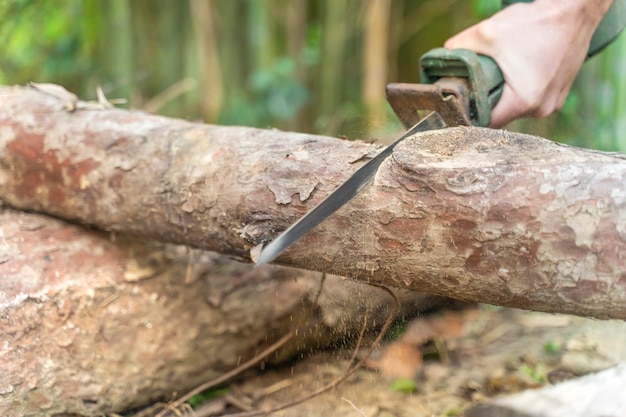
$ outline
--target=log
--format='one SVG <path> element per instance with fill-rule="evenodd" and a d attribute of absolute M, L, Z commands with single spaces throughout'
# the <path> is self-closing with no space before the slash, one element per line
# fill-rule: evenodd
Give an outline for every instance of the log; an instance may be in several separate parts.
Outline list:
<path fill-rule="evenodd" d="M 568 313 L 599 318 L 626 318 L 626 163 L 624 155 L 595 152 L 554 143 L 546 139 L 505 131 L 474 128 L 455 128 L 419 134 L 404 141 L 382 165 L 372 185 L 282 255 L 278 263 L 460 299 L 540 311 Z M 9 87 L 0 89 L 0 200 L 17 208 L 37 210 L 114 231 L 122 231 L 176 243 L 183 243 L 249 259 L 251 250 L 268 241 L 318 203 L 380 148 L 376 146 L 312 135 L 239 127 L 210 126 L 117 109 L 91 110 L 80 101 L 71 112 L 65 100 L 32 88 Z"/>
<path fill-rule="evenodd" d="M 626 416 L 626 364 L 621 364 L 615 367 L 593 374 L 536 390 L 528 390 L 518 394 L 499 398 L 474 406 L 465 413 L 465 417 L 585 417 Z"/>
<path fill-rule="evenodd" d="M 365 314 L 369 314 L 369 329 L 374 329 L 385 321 L 392 300 L 384 291 L 329 275 L 321 285 L 321 274 L 286 268 L 258 268 L 204 251 L 153 243 L 86 229 L 41 215 L 23 213 L 0 208 L 0 415 L 7 417 L 49 416 L 63 413 L 85 415 L 107 415 L 150 404 L 158 400 L 168 400 L 237 367 L 293 329 L 299 334 L 265 360 L 271 362 L 283 361 L 306 351 L 348 339 L 359 333 Z M 442 299 L 413 292 L 397 291 L 402 304 L 402 315 L 412 315 L 437 305 Z"/>

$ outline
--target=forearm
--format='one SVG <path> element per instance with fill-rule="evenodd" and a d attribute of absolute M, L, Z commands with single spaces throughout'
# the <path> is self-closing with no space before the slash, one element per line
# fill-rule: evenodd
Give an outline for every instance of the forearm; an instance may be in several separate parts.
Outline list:
<path fill-rule="evenodd" d="M 614 0 L 535 0 L 534 3 L 547 9 L 551 9 L 562 15 L 575 15 L 582 21 L 587 22 L 593 25 L 597 26 L 612 4 Z"/>
<path fill-rule="evenodd" d="M 614 0 L 534 0 L 535 10 L 542 10 L 548 18 L 555 22 L 576 27 L 590 37 L 591 37 L 596 28 L 611 6 Z"/>

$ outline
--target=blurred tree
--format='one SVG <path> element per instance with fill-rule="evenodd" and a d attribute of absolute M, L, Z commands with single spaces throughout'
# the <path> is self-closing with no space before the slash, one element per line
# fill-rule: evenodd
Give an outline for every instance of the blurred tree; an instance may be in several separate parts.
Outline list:
<path fill-rule="evenodd" d="M 200 99 L 200 112 L 206 120 L 213 121 L 217 119 L 222 106 L 224 90 L 223 89 L 222 72 L 219 63 L 220 63 L 217 38 L 214 20 L 214 5 L 210 2 L 203 0 L 189 0 L 194 32 L 194 37 L 196 42 L 197 60 L 197 65 L 199 74 L 201 90 L 205 92 Z"/>
<path fill-rule="evenodd" d="M 583 67 L 576 81 L 573 92 L 569 96 L 565 107 L 561 113 L 556 116 L 558 121 L 558 129 L 554 132 L 554 136 L 557 140 L 569 142 L 578 146 L 608 151 L 617 151 L 626 152 L 626 138 L 623 134 L 626 130 L 626 37 L 620 36 L 614 43 L 608 46 L 606 50 L 590 60 Z"/>
<path fill-rule="evenodd" d="M 384 120 L 386 115 L 383 110 L 386 102 L 384 91 L 388 80 L 387 67 L 387 61 L 389 45 L 390 7 L 390 0 L 368 0 L 366 8 L 366 17 L 364 21 L 363 62 L 362 96 L 366 111 L 364 115 L 368 130 L 375 130 Z"/>

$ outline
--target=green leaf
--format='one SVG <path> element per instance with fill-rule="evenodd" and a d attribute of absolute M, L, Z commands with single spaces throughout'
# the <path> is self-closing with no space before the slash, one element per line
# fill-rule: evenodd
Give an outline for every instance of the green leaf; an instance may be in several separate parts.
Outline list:
<path fill-rule="evenodd" d="M 192 397 L 187 401 L 194 409 L 200 405 L 205 402 L 225 395 L 229 392 L 228 388 L 218 388 L 197 394 Z"/>
<path fill-rule="evenodd" d="M 473 7 L 476 17 L 483 19 L 492 15 L 499 11 L 501 7 L 501 0 L 475 0 Z"/>
<path fill-rule="evenodd" d="M 416 382 L 412 379 L 406 378 L 395 379 L 390 385 L 390 388 L 394 391 L 400 392 L 411 393 L 415 392 L 417 388 Z"/>
<path fill-rule="evenodd" d="M 549 341 L 544 344 L 543 349 L 546 353 L 548 353 L 552 354 L 557 353 L 561 351 L 561 347 L 557 342 L 551 341 Z"/>

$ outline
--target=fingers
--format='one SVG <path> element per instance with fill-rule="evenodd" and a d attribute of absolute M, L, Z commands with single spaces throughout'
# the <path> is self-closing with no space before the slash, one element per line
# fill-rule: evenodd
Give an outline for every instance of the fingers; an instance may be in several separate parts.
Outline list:
<path fill-rule="evenodd" d="M 494 128 L 502 128 L 523 114 L 526 110 L 520 103 L 519 99 L 512 89 L 506 84 L 505 84 L 502 95 L 498 103 L 492 111 L 491 116 L 491 121 L 489 127 Z"/>
<path fill-rule="evenodd" d="M 498 103 L 492 111 L 491 120 L 489 127 L 494 128 L 502 128 L 514 120 L 525 117 L 534 117 L 541 118 L 546 117 L 561 109 L 563 106 L 570 90 L 569 86 L 565 87 L 556 94 L 550 94 L 541 101 L 537 102 L 530 102 L 525 98 L 515 92 L 513 88 L 507 84 L 505 84 L 501 98 Z"/>

